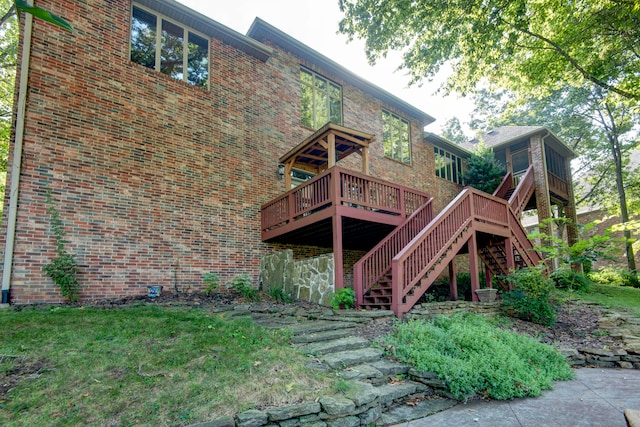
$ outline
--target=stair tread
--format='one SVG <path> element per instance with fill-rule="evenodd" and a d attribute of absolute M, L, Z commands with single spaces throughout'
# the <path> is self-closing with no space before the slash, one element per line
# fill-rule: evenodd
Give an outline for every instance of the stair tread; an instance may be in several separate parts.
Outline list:
<path fill-rule="evenodd" d="M 327 354 L 319 358 L 326 364 L 333 369 L 340 369 L 346 367 L 357 365 L 378 360 L 382 357 L 383 351 L 380 349 L 368 347 L 362 349 L 345 351 Z"/>
<path fill-rule="evenodd" d="M 298 349 L 307 354 L 321 355 L 338 352 L 359 349 L 367 347 L 371 344 L 367 339 L 360 337 L 345 337 L 333 340 L 308 343 L 297 346 Z"/>

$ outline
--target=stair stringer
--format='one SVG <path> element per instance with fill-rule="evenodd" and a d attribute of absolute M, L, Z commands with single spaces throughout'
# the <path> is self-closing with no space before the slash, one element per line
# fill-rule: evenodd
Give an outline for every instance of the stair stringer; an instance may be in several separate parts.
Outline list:
<path fill-rule="evenodd" d="M 398 285 L 394 284 L 398 267 L 394 262 L 392 269 L 393 273 L 392 286 L 394 290 L 392 302 L 392 309 L 396 315 L 400 318 L 413 307 L 429 288 L 448 267 L 450 263 L 454 258 L 465 246 L 469 240 L 476 232 L 472 226 L 472 219 L 470 218 L 459 231 L 455 233 L 447 243 L 429 263 L 423 268 L 420 280 L 405 292 L 394 292 Z"/>

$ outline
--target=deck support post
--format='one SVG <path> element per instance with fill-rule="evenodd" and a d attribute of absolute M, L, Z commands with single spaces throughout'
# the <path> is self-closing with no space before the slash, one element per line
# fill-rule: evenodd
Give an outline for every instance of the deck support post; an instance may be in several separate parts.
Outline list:
<path fill-rule="evenodd" d="M 448 267 L 449 271 L 450 291 L 450 299 L 454 301 L 458 300 L 458 292 L 457 279 L 456 270 L 454 262 L 454 260 L 451 260 Z"/>
<path fill-rule="evenodd" d="M 488 266 L 485 263 L 485 282 L 486 288 L 492 288 L 492 275 L 490 270 Z"/>
<path fill-rule="evenodd" d="M 344 267 L 343 262 L 342 221 L 342 217 L 340 214 L 336 214 L 332 219 L 333 237 L 334 270 L 334 289 L 336 291 L 344 287 Z"/>
<path fill-rule="evenodd" d="M 468 243 L 469 261 L 469 270 L 471 283 L 471 287 L 472 301 L 477 302 L 479 301 L 478 297 L 475 291 L 479 288 L 479 280 L 478 257 L 478 253 L 476 233 L 474 232 L 469 239 Z"/>

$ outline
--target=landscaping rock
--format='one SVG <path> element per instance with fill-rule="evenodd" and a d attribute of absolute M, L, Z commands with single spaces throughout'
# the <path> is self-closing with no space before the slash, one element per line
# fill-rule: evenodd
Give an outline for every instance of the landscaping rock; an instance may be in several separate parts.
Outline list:
<path fill-rule="evenodd" d="M 345 415 L 350 413 L 354 410 L 356 406 L 353 400 L 340 396 L 323 396 L 319 401 L 322 408 L 327 414 L 332 415 Z"/>
<path fill-rule="evenodd" d="M 236 419 L 237 423 L 237 427 L 257 427 L 261 426 L 266 425 L 268 421 L 268 417 L 266 413 L 258 410 L 248 410 L 237 415 Z"/>
<path fill-rule="evenodd" d="M 362 349 L 370 345 L 369 341 L 360 337 L 346 337 L 328 341 L 322 341 L 305 344 L 298 347 L 303 353 L 315 355 L 322 355 L 330 353 L 340 352 L 350 350 Z"/>
<path fill-rule="evenodd" d="M 227 417 L 223 417 L 209 421 L 201 423 L 191 425 L 190 427 L 235 427 L 235 422 L 234 418 L 230 416 L 225 416 Z"/>
<path fill-rule="evenodd" d="M 368 404 L 372 402 L 378 398 L 378 394 L 375 389 L 371 384 L 358 381 L 351 381 L 349 389 L 345 393 L 345 397 L 353 401 L 357 407 L 363 406 Z"/>
<path fill-rule="evenodd" d="M 371 379 L 382 378 L 384 374 L 379 370 L 369 364 L 362 364 L 344 370 L 339 373 L 341 377 L 347 380 Z"/>
<path fill-rule="evenodd" d="M 396 400 L 407 396 L 416 393 L 418 387 L 416 383 L 410 382 L 404 382 L 400 383 L 396 383 L 388 384 L 378 387 L 377 389 L 380 403 L 384 406 L 389 406 Z"/>
<path fill-rule="evenodd" d="M 425 417 L 450 408 L 458 404 L 456 400 L 441 398 L 434 398 L 427 400 L 423 400 L 414 405 L 399 405 L 384 413 L 381 417 L 379 425 L 393 425 Z"/>
<path fill-rule="evenodd" d="M 332 427 L 355 427 L 360 426 L 360 419 L 356 416 L 351 416 L 328 421 L 326 422 L 327 426 Z"/>
<path fill-rule="evenodd" d="M 321 357 L 321 360 L 333 369 L 340 369 L 365 363 L 375 361 L 381 358 L 384 352 L 380 349 L 368 348 L 357 350 L 352 350 L 329 354 Z"/>
<path fill-rule="evenodd" d="M 313 403 L 305 403 L 269 409 L 267 413 L 270 421 L 282 421 L 311 414 L 315 414 L 319 413 L 321 409 L 320 404 L 315 402 Z"/>
<path fill-rule="evenodd" d="M 375 422 L 380 418 L 382 414 L 382 410 L 379 404 L 375 406 L 360 414 L 358 416 L 360 419 L 360 423 L 365 426 L 378 424 Z"/>
<path fill-rule="evenodd" d="M 628 409 L 627 408 L 624 412 L 625 417 L 628 427 L 640 427 L 640 410 Z"/>

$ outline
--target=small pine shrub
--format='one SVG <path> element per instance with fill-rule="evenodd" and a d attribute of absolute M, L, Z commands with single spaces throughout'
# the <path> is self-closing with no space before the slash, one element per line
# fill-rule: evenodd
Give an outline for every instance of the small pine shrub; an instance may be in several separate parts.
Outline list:
<path fill-rule="evenodd" d="M 257 290 L 253 286 L 251 279 L 248 274 L 244 274 L 235 277 L 231 280 L 230 288 L 238 292 L 242 295 L 245 300 L 250 301 L 259 301 L 260 298 Z"/>
<path fill-rule="evenodd" d="M 580 291 L 588 291 L 590 283 L 590 281 L 585 274 L 575 272 L 569 268 L 559 268 L 550 275 L 551 280 L 554 282 L 556 288 L 561 289 L 566 289 Z"/>
<path fill-rule="evenodd" d="M 541 267 L 530 267 L 516 270 L 504 278 L 511 286 L 513 290 L 503 293 L 503 308 L 507 314 L 525 320 L 544 325 L 552 325 L 555 321 L 555 309 L 551 303 L 551 291 L 553 286 L 551 281 L 545 277 Z"/>
<path fill-rule="evenodd" d="M 523 336 L 495 327 L 481 316 L 470 314 L 458 314 L 450 317 L 438 316 L 428 322 L 417 320 L 398 324 L 396 330 L 381 341 L 388 354 L 408 364 L 420 372 L 434 372 L 445 382 L 449 392 L 458 400 L 465 400 L 475 394 L 495 399 L 508 399 L 539 395 L 542 390 L 551 388 L 552 381 L 570 379 L 574 374 L 563 357 L 552 347 L 541 343 L 530 337 Z"/>

